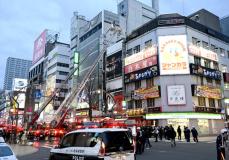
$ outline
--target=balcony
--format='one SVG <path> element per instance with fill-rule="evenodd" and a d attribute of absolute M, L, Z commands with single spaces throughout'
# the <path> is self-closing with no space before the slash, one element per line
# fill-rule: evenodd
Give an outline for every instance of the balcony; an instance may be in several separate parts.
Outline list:
<path fill-rule="evenodd" d="M 194 108 L 195 112 L 199 112 L 210 113 L 221 113 L 221 108 L 207 107 L 198 106 Z"/>

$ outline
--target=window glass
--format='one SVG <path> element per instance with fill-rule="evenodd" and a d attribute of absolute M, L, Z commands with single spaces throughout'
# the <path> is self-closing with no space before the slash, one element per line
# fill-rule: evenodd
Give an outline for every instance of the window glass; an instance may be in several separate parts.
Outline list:
<path fill-rule="evenodd" d="M 141 88 L 141 81 L 137 81 L 136 83 L 135 81 L 135 88 L 136 90 L 140 88 Z"/>
<path fill-rule="evenodd" d="M 72 146 L 74 139 L 74 134 L 71 134 L 67 135 L 67 136 L 63 138 L 61 145 L 62 148 L 68 147 L 72 147 Z"/>
<path fill-rule="evenodd" d="M 7 146 L 1 146 L 0 149 L 0 157 L 4 157 L 13 155 L 13 153 L 9 147 Z"/>
<path fill-rule="evenodd" d="M 206 59 L 205 58 L 204 63 L 205 67 L 210 68 L 211 68 L 211 61 Z"/>
<path fill-rule="evenodd" d="M 103 141 L 105 145 L 105 147 L 106 153 L 115 152 L 131 150 L 133 149 L 132 144 L 132 140 L 127 132 L 119 131 L 121 132 L 117 131 L 119 132 L 107 132 L 103 133 Z"/>
<path fill-rule="evenodd" d="M 210 98 L 209 99 L 209 107 L 215 107 L 215 100 Z"/>
<path fill-rule="evenodd" d="M 146 87 L 149 88 L 153 86 L 154 84 L 154 82 L 152 78 L 151 79 L 147 79 L 146 82 Z"/>
<path fill-rule="evenodd" d="M 154 99 L 153 98 L 149 98 L 148 100 L 147 98 L 147 107 L 154 107 Z"/>
<path fill-rule="evenodd" d="M 197 65 L 201 65 L 201 58 L 199 57 L 194 56 L 194 63 Z"/>
<path fill-rule="evenodd" d="M 135 103 L 135 108 L 142 108 L 142 100 L 136 100 Z"/>
<path fill-rule="evenodd" d="M 138 45 L 133 48 L 133 52 L 136 53 L 140 52 L 140 45 Z"/>
<path fill-rule="evenodd" d="M 198 102 L 199 106 L 206 106 L 205 99 L 204 97 L 198 97 Z"/>
<path fill-rule="evenodd" d="M 152 40 L 149 40 L 145 42 L 145 48 L 148 48 L 152 46 Z"/>
<path fill-rule="evenodd" d="M 78 147 L 93 147 L 99 142 L 101 138 L 101 134 L 100 133 L 92 132 L 84 132 L 80 133 L 75 133 L 75 139 L 73 145 L 73 146 Z"/>
<path fill-rule="evenodd" d="M 209 47 L 207 42 L 203 41 L 202 40 L 202 44 L 203 48 L 209 49 L 207 48 Z"/>

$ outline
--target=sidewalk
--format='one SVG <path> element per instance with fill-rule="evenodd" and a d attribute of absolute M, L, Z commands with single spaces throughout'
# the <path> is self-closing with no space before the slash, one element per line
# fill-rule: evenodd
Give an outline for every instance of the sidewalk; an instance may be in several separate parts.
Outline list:
<path fill-rule="evenodd" d="M 10 146 L 16 155 L 18 158 L 18 156 L 22 156 L 30 154 L 32 154 L 38 151 L 38 149 L 31 146 L 22 145 L 14 144 L 10 144 Z"/>

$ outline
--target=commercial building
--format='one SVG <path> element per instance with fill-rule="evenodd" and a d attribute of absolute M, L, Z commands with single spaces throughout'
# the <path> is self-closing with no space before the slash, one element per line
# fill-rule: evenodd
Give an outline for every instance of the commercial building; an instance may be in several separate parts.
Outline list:
<path fill-rule="evenodd" d="M 221 28 L 221 32 L 226 35 L 229 36 L 229 16 L 226 16 L 220 19 Z"/>
<path fill-rule="evenodd" d="M 125 100 L 127 103 L 127 113 L 128 117 L 134 119 L 141 125 L 146 123 L 163 126 L 172 124 L 176 128 L 178 125 L 191 127 L 195 126 L 198 130 L 200 134 L 216 134 L 220 129 L 224 127 L 224 109 L 225 108 L 224 97 L 228 97 L 228 92 L 221 90 L 228 82 L 223 80 L 223 72 L 228 72 L 229 66 L 229 56 L 226 54 L 229 50 L 229 38 L 221 33 L 213 29 L 203 25 L 187 17 L 182 16 L 178 14 L 162 15 L 140 27 L 134 31 L 127 37 L 125 42 L 124 83 Z"/>
<path fill-rule="evenodd" d="M 7 60 L 5 72 L 4 86 L 4 90 L 12 90 L 13 79 L 16 78 L 28 79 L 29 69 L 32 65 L 32 61 L 28 60 L 20 59 L 18 58 L 8 57 Z"/>

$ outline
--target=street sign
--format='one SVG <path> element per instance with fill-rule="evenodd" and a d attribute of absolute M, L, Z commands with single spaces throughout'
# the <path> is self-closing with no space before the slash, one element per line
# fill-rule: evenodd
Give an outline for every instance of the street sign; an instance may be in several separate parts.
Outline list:
<path fill-rule="evenodd" d="M 40 98 L 41 100 L 42 95 L 41 90 L 36 90 L 34 93 L 34 98 L 39 100 Z"/>

